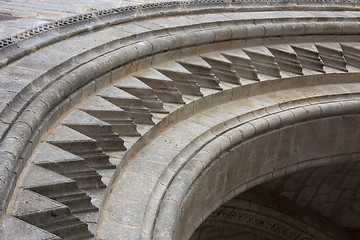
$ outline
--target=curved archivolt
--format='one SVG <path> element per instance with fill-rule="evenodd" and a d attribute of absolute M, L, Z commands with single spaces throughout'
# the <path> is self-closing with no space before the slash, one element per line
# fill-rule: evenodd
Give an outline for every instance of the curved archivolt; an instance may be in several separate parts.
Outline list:
<path fill-rule="evenodd" d="M 312 167 L 320 167 L 345 161 L 356 162 L 359 151 L 358 136 L 360 49 L 357 5 L 324 7 L 299 6 L 292 8 L 275 5 L 260 13 L 251 9 L 213 4 L 213 11 L 206 14 L 206 6 L 191 13 L 178 12 L 179 16 L 154 16 L 148 19 L 139 18 L 119 24 L 97 26 L 97 30 L 85 32 L 51 44 L 44 42 L 41 49 L 20 58 L 15 53 L 0 70 L 16 88 L 1 113 L 1 137 L 0 152 L 3 162 L 1 175 L 3 202 L 5 213 L 3 218 L 4 236 L 16 234 L 42 239 L 55 239 L 59 238 L 84 239 L 96 236 L 100 239 L 187 239 L 206 218 L 228 200 L 260 184 Z M 309 141 L 305 133 L 316 131 L 320 125 L 324 126 L 314 142 Z M 11 226 L 26 227 L 27 231 L 16 233 L 7 231 Z M 285 154 L 272 156 L 270 146 Z M 334 233 L 331 237 L 336 240 L 347 236 L 345 232 L 340 237 Z M 318 12 L 302 11 L 321 9 L 329 11 Z M 270 150 L 265 153 L 257 149 L 266 147 Z M 257 231 L 265 231 L 259 225 Z"/>

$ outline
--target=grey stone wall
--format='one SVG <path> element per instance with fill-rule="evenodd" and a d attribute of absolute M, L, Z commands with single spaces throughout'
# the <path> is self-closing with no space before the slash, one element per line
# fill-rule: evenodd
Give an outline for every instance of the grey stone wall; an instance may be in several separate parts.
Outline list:
<path fill-rule="evenodd" d="M 357 161 L 357 144 L 349 144 L 357 139 L 358 132 L 349 140 L 340 127 L 334 133 L 329 126 L 319 136 L 318 147 L 302 135 L 289 134 L 285 129 L 294 125 L 306 132 L 315 132 L 317 128 L 307 122 L 316 121 L 327 123 L 347 115 L 358 117 L 359 36 L 358 3 L 314 2 L 224 2 L 203 1 L 190 3 L 180 2 L 113 9 L 75 16 L 38 27 L 1 41 L 0 70 L 2 98 L 0 116 L 0 142 L 3 225 L 26 226 L 33 235 L 49 239 L 63 238 L 76 233 L 79 239 L 96 235 L 102 239 L 151 239 L 188 238 L 200 223 L 217 207 L 227 200 L 254 186 L 306 168 L 326 165 L 338 161 Z M 239 146 L 245 157 L 240 163 L 238 157 L 231 157 L 234 146 Z M 325 154 L 334 148 L 342 155 L 350 158 L 339 158 Z M 264 152 L 252 149 L 265 149 L 264 143 L 271 147 L 265 159 Z M 310 148 L 304 155 L 296 146 Z M 326 141 L 336 135 L 339 142 Z M 336 149 L 334 143 L 342 143 L 341 148 Z M 275 161 L 272 154 L 282 155 Z M 57 223 L 61 217 L 63 225 Z M 14 233 L 2 232 L 8 236 Z"/>

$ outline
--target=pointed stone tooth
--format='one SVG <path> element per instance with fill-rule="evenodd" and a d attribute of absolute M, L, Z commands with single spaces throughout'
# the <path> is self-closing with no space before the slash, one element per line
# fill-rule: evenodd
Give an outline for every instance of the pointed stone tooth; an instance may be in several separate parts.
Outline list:
<path fill-rule="evenodd" d="M 300 75 L 303 75 L 302 68 L 301 64 L 297 58 L 295 51 L 288 45 L 277 45 L 269 47 L 268 48 L 275 57 L 275 60 L 279 66 L 281 70 L 287 71 L 293 73 Z"/>
<path fill-rule="evenodd" d="M 174 81 L 175 86 L 179 89 L 179 91 L 183 94 L 198 96 L 203 96 L 200 90 L 200 87 L 194 79 L 194 78 L 191 72 L 190 72 L 178 63 L 174 62 L 169 62 L 156 67 L 154 68 L 169 78 Z"/>
<path fill-rule="evenodd" d="M 281 78 L 280 71 L 278 64 L 275 62 L 275 58 L 273 54 L 265 47 L 261 46 L 262 47 L 256 47 L 248 48 L 244 49 L 245 53 L 251 58 L 252 63 L 255 67 L 259 73 L 270 76 L 278 78 Z"/>
<path fill-rule="evenodd" d="M 124 110 L 129 117 L 137 124 L 149 124 L 153 125 L 152 116 L 148 108 L 145 107 L 141 100 L 137 97 L 127 92 L 116 87 L 110 87 L 98 95 L 100 96 Z"/>
<path fill-rule="evenodd" d="M 185 68 L 192 73 L 195 80 L 198 84 L 200 87 L 213 89 L 218 90 L 222 90 L 222 89 L 219 85 L 219 80 L 214 74 L 212 70 L 212 67 L 204 60 L 200 57 L 190 57 L 192 58 L 188 58 L 177 61 L 180 64 Z"/>
<path fill-rule="evenodd" d="M 348 71 L 346 67 L 346 62 L 343 55 L 341 47 L 339 43 L 318 43 L 316 44 L 315 44 L 319 52 L 319 54 L 323 62 L 326 66 L 340 70 L 345 72 L 349 72 Z"/>
<path fill-rule="evenodd" d="M 347 64 L 351 65 L 355 67 L 360 68 L 360 44 L 355 42 L 356 43 L 342 43 L 340 44 Z"/>
<path fill-rule="evenodd" d="M 150 87 L 141 81 L 137 78 L 131 76 L 126 78 L 122 80 L 118 83 L 113 86 L 115 86 L 141 99 L 144 106 L 148 108 L 150 112 L 157 113 L 167 113 L 169 112 L 164 109 L 163 104 L 155 94 L 154 90 Z"/>
<path fill-rule="evenodd" d="M 320 72 L 325 73 L 323 61 L 320 58 L 319 53 L 315 45 L 311 44 L 292 44 L 291 47 L 293 48 L 297 55 L 299 61 L 303 67 L 304 68 L 306 68 Z"/>
<path fill-rule="evenodd" d="M 13 215 L 22 219 L 21 217 L 30 214 L 35 213 L 39 213 L 59 209 L 64 211 L 70 213 L 69 208 L 62 204 L 32 191 L 24 189 L 19 191 L 19 192 L 16 198 L 14 207 L 13 211 Z M 36 222 L 36 221 L 40 222 L 41 221 L 45 226 L 47 223 L 42 221 L 45 219 L 28 219 Z M 36 223 L 32 225 L 38 226 Z M 24 220 L 27 222 L 29 221 Z"/>
<path fill-rule="evenodd" d="M 137 73 L 136 73 L 135 77 L 139 79 L 153 89 L 158 98 L 164 102 L 184 104 L 185 103 L 182 98 L 181 94 L 176 87 L 173 81 L 155 69 L 151 68 L 141 72 Z"/>
<path fill-rule="evenodd" d="M 259 79 L 257 75 L 258 73 L 256 69 L 252 63 L 250 58 L 244 51 L 240 49 L 235 49 L 237 50 L 227 51 L 222 52 L 220 53 L 232 62 L 234 66 L 234 70 L 237 72 L 241 79 L 242 78 L 243 78 L 251 80 L 259 81 Z"/>
<path fill-rule="evenodd" d="M 0 239 L 8 240 L 15 239 L 14 236 L 16 236 L 16 239 L 23 240 L 39 240 L 37 239 L 46 240 L 60 240 L 61 238 L 49 232 L 47 232 L 33 225 L 26 223 L 26 222 L 14 217 L 5 215 L 3 221 L 2 225 L 2 229 L 0 232 Z"/>
<path fill-rule="evenodd" d="M 94 236 L 89 231 L 86 224 L 71 214 L 70 209 L 64 205 L 51 199 L 29 190 L 24 189 L 19 191 L 14 206 L 12 215 L 26 222 L 58 236 L 63 239 L 71 238 L 72 239 L 84 239 Z"/>
<path fill-rule="evenodd" d="M 52 171 L 48 170 L 40 166 L 33 164 L 28 167 L 25 176 L 27 180 L 22 187 L 29 189 L 40 194 L 64 204 L 68 206 L 72 213 L 88 212 L 99 210 L 91 202 L 91 198 L 83 191 L 79 189 L 75 181 L 71 179 Z"/>
<path fill-rule="evenodd" d="M 32 162 L 45 168 L 58 173 L 72 179 L 76 181 L 77 185 L 80 189 L 92 189 L 105 188 L 106 186 L 101 182 L 101 177 L 94 169 L 89 167 L 86 163 L 84 159 L 80 157 L 62 149 L 46 142 L 42 143 L 38 150 L 32 159 Z"/>
<path fill-rule="evenodd" d="M 48 139 L 47 142 L 48 142 L 67 151 L 68 151 L 83 158 L 88 166 L 95 169 L 108 169 L 115 168 L 115 166 L 109 162 L 109 156 L 102 151 L 98 146 L 95 140 L 84 135 L 64 125 L 60 125 L 62 126 L 57 127 L 53 133 Z"/>
<path fill-rule="evenodd" d="M 38 186 L 49 185 L 55 185 L 66 184 L 70 186 L 71 184 L 75 184 L 75 181 L 71 179 L 52 171 L 46 169 L 42 167 L 35 164 L 31 164 L 27 169 L 27 170 L 24 176 L 26 176 L 27 180 L 27 181 L 22 183 L 22 187 L 27 188 L 37 188 Z"/>
<path fill-rule="evenodd" d="M 118 135 L 112 131 L 111 125 L 95 117 L 80 110 L 76 110 L 66 117 L 61 123 L 69 127 L 96 140 L 101 148 L 105 151 L 123 151 L 127 149 L 124 146 L 124 140 L 120 139 Z"/>
<path fill-rule="evenodd" d="M 210 53 L 212 54 L 208 54 L 201 56 L 208 64 L 212 66 L 213 73 L 216 75 L 219 80 L 235 84 L 240 84 L 239 77 L 237 73 L 234 69 L 232 62 L 219 53 Z"/>
<path fill-rule="evenodd" d="M 111 125 L 113 131 L 117 133 L 120 136 L 140 136 L 133 121 L 127 116 L 125 111 L 110 102 L 99 96 L 95 96 L 95 97 L 91 99 L 82 105 L 80 109 L 91 115 L 108 123 Z"/>
<path fill-rule="evenodd" d="M 46 142 L 45 142 L 41 144 L 39 148 L 35 154 L 32 158 L 32 163 L 34 163 L 40 165 L 44 163 L 60 162 L 77 161 L 83 161 L 85 160 L 76 155 L 62 149 Z"/>

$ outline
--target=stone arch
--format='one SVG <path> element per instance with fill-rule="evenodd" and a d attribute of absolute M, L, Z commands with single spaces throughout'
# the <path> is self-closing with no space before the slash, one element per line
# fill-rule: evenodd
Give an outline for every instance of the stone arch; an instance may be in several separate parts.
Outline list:
<path fill-rule="evenodd" d="M 106 159 L 106 155 L 122 159 L 109 183 L 109 190 L 102 198 L 100 223 L 97 230 L 99 238 L 160 238 L 163 232 L 157 232 L 156 226 L 161 226 L 162 216 L 167 207 L 162 197 L 177 196 L 179 191 L 170 192 L 175 181 L 183 173 L 177 169 L 197 155 L 196 149 L 207 147 L 207 154 L 216 157 L 234 141 L 260 133 L 269 127 L 280 128 L 311 119 L 333 119 L 337 116 L 357 114 L 358 98 L 358 60 L 356 56 L 359 27 L 355 17 L 341 11 L 358 11 L 358 5 L 350 3 L 313 6 L 305 2 L 287 3 L 247 3 L 219 2 L 170 3 L 108 10 L 56 22 L 41 29 L 32 38 L 25 34 L 3 42 L 3 70 L 25 68 L 24 75 L 29 80 L 13 97 L 1 112 L 2 126 L 0 152 L 3 160 L 2 183 L 3 209 L 8 208 L 5 216 L 13 215 L 29 223 L 31 216 L 22 207 L 23 212 L 19 211 L 23 200 L 31 197 L 44 199 L 52 194 L 43 185 L 24 185 L 31 174 L 47 169 L 59 173 L 73 180 L 63 178 L 63 183 L 82 190 L 86 189 L 77 178 L 67 172 L 61 172 L 47 162 L 39 162 L 40 152 L 52 145 L 90 161 L 86 147 L 79 151 L 71 148 L 72 143 L 86 142 L 102 160 L 105 167 L 114 167 Z M 111 141 L 122 144 L 118 134 L 113 134 L 113 125 L 104 123 L 106 113 L 83 104 L 96 98 L 100 98 L 121 105 L 124 111 L 113 108 L 133 130 L 132 135 L 142 134 L 140 138 L 126 142 L 131 145 L 125 155 L 107 154 L 114 150 Z M 160 65 L 166 61 L 174 61 L 182 66 L 194 79 L 185 87 L 174 74 L 162 86 L 148 71 L 167 73 Z M 178 147 L 178 153 L 174 155 L 164 150 L 162 162 L 145 161 L 157 144 L 168 137 L 170 133 L 172 147 Z M 199 131 L 181 135 L 177 124 L 200 115 L 199 120 L 211 122 L 198 124 Z M 71 155 L 72 160 L 77 161 L 78 169 L 90 171 L 98 187 L 103 187 L 99 181 L 98 165 L 84 166 L 82 160 Z M 131 207 L 132 214 L 113 199 L 126 195 L 122 184 L 127 184 L 127 194 L 139 197 L 123 204 Z M 251 8 L 260 6 L 264 14 L 282 10 L 285 15 L 278 24 L 273 24 L 277 15 L 260 16 Z M 147 87 L 130 88 L 122 81 L 130 75 L 147 84 Z M 156 125 L 143 127 L 142 132 L 135 132 L 134 125 L 140 126 L 145 115 L 151 124 L 151 117 L 157 116 Z M 53 65 L 34 61 L 55 52 L 59 57 Z M 300 11 L 312 9 L 330 11 L 316 19 Z M 65 216 L 72 216 L 75 208 L 52 202 Z M 114 94 L 102 91 L 115 86 L 120 89 L 117 96 L 122 96 L 121 104 Z M 34 72 L 26 68 L 31 61 L 45 68 Z M 62 138 L 61 131 L 73 132 L 72 142 Z M 162 103 L 167 105 L 160 118 L 156 113 L 155 105 L 159 107 Z M 230 135 L 237 125 L 243 122 L 241 135 Z M 205 62 L 206 67 L 188 61 L 192 56 Z M 220 60 L 209 53 L 220 52 L 228 60 Z M 80 41 L 90 44 L 84 49 L 77 49 Z M 131 102 L 137 105 L 129 110 L 122 104 Z M 175 224 L 174 229 L 183 226 L 174 220 L 165 223 Z M 133 191 L 129 191 L 129 184 L 139 186 Z M 337 11 L 337 20 L 330 14 L 333 9 Z M 138 25 L 137 20 L 149 27 L 144 29 Z M 141 182 L 136 182 L 134 176 L 143 177 Z M 152 172 L 146 164 L 156 165 Z M 180 134 L 182 142 L 171 134 Z M 87 120 L 89 125 L 82 124 L 79 119 Z M 240 55 L 232 54 L 233 49 L 240 51 Z M 265 181 L 268 175 L 253 182 Z M 230 105 L 240 101 L 242 107 Z M 248 71 L 238 70 L 239 64 Z M 220 21 L 210 14 L 218 14 Z M 86 126 L 91 126 L 93 132 L 89 132 Z M 298 170 L 289 166 L 289 172 Z M 40 223 L 33 223 L 39 227 L 45 229 Z M 184 165 L 195 169 L 197 165 Z M 106 134 L 102 136 L 99 125 Z M 213 206 L 203 217 L 211 213 Z M 32 49 L 38 50 L 29 55 Z M 313 44 L 315 40 L 322 43 Z"/>
<path fill-rule="evenodd" d="M 346 106 L 347 102 L 340 103 L 331 103 L 325 108 L 313 108 L 298 112 L 296 108 L 291 110 L 292 114 L 275 113 L 286 117 L 281 118 L 265 117 L 265 121 L 251 120 L 240 127 L 235 127 L 226 133 L 220 134 L 201 148 L 178 170 L 167 188 L 161 203 L 158 217 L 156 221 L 154 236 L 160 235 L 159 239 L 164 236 L 187 239 L 189 235 L 184 235 L 184 229 L 192 233 L 189 229 L 198 225 L 212 212 L 223 203 L 241 193 L 271 179 L 303 170 L 303 168 L 334 164 L 348 160 L 357 154 L 358 150 L 349 150 L 348 154 L 339 146 L 329 144 L 330 135 L 336 136 L 337 132 L 335 125 L 351 129 L 356 129 L 357 120 L 354 121 L 355 125 L 343 124 L 344 112 L 340 109 L 344 106 L 345 111 L 349 110 Z M 283 140 L 285 143 L 292 139 L 292 144 L 282 144 L 276 141 L 281 146 L 274 146 L 267 140 L 268 136 L 281 134 L 282 130 L 293 136 Z M 266 146 L 271 146 L 272 150 L 279 148 L 276 158 L 282 164 L 266 163 Z M 312 110 L 321 111 L 318 120 L 305 119 L 304 113 L 314 117 Z M 328 124 L 328 120 L 334 128 L 330 127 L 326 130 L 317 131 L 320 127 Z M 305 137 L 311 132 L 316 132 L 316 138 L 310 139 Z M 341 116 L 335 118 L 334 106 Z M 350 115 L 357 112 L 357 107 L 353 106 L 354 112 L 349 111 Z M 264 169 L 266 164 L 270 171 L 268 172 Z M 301 156 L 300 152 L 306 152 L 305 156 Z M 286 124 L 291 127 L 291 134 Z M 176 217 L 171 221 L 170 215 Z M 329 135 L 330 128 L 334 131 Z M 251 127 L 245 127 L 249 122 Z M 327 117 L 329 111 L 331 118 Z M 182 229 L 177 229 L 184 224 Z M 258 140 L 261 144 L 255 144 Z M 330 149 L 336 149 L 332 153 Z M 241 173 L 239 169 L 245 169 Z M 350 143 L 344 142 L 345 146 Z M 267 120 L 271 118 L 274 122 Z M 264 149 L 263 152 L 257 149 Z M 301 120 L 296 123 L 296 119 Z M 308 126 L 311 130 L 306 130 Z M 245 142 L 243 146 L 240 142 Z M 250 176 L 253 171 L 254 176 Z M 285 155 L 281 156 L 282 151 Z M 222 173 L 219 177 L 218 172 Z M 309 146 L 317 146 L 312 148 Z M 215 189 L 219 189 L 220 193 Z"/>

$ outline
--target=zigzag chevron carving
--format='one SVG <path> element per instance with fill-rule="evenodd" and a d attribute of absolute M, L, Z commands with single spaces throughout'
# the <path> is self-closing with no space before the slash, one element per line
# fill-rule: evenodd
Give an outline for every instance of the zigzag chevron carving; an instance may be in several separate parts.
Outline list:
<path fill-rule="evenodd" d="M 84 214 L 97 214 L 98 206 L 89 201 L 98 197 L 106 186 L 104 179 L 111 177 L 117 164 L 116 159 L 123 155 L 138 140 L 141 135 L 170 113 L 189 102 L 225 88 L 292 76 L 296 76 L 340 72 L 356 71 L 360 71 L 360 44 L 352 43 L 304 43 L 300 44 L 287 44 L 235 49 L 196 56 L 160 64 L 120 80 L 101 92 L 95 97 L 82 104 L 79 109 L 67 116 L 48 139 L 41 146 L 33 158 L 28 175 L 42 173 L 44 179 L 54 174 L 62 174 L 61 181 L 29 182 L 23 185 L 24 192 L 19 195 L 19 202 L 23 196 L 31 196 L 35 202 L 44 201 L 53 206 L 57 213 L 64 218 L 64 230 L 69 231 L 74 228 L 79 239 L 93 236 L 86 227 L 87 218 Z M 41 217 L 45 218 L 44 222 L 34 223 L 24 207 L 18 204 L 13 215 L 29 223 L 63 237 L 68 237 L 61 229 L 53 229 L 54 220 L 46 209 L 39 209 Z M 44 153 L 49 151 L 55 153 L 49 158 L 43 158 Z"/>

